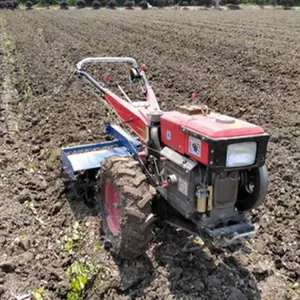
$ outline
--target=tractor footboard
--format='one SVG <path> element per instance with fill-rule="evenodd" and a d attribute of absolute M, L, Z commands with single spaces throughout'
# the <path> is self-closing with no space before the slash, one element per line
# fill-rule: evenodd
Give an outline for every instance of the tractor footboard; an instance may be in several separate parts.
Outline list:
<path fill-rule="evenodd" d="M 254 225 L 246 221 L 246 219 L 241 219 L 233 225 L 228 225 L 212 227 L 204 227 L 200 229 L 197 229 L 197 225 L 191 221 L 187 219 L 179 218 L 174 218 L 165 221 L 166 223 L 177 228 L 179 228 L 189 233 L 200 237 L 210 241 L 218 243 L 223 246 L 231 244 L 239 240 L 247 238 L 252 236 L 255 234 L 255 230 Z"/>

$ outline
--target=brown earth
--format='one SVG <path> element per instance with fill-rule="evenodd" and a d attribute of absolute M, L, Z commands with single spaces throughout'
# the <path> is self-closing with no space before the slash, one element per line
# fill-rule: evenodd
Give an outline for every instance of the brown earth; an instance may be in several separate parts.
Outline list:
<path fill-rule="evenodd" d="M 5 12 L 1 14 L 0 84 L 1 95 L 0 110 L 0 189 L 0 299 L 12 299 L 13 295 L 26 294 L 28 290 L 44 287 L 43 299 L 64 299 L 70 287 L 66 271 L 73 262 L 86 258 L 101 266 L 100 272 L 88 285 L 85 299 L 226 299 L 231 300 L 254 299 L 300 299 L 300 178 L 299 174 L 300 146 L 300 32 L 298 11 L 178 11 L 166 10 L 146 11 L 34 10 L 28 11 Z M 180 250 L 191 237 L 171 228 L 164 228 L 151 246 L 146 256 L 133 262 L 116 260 L 102 248 L 96 211 L 77 201 L 66 188 L 65 181 L 60 172 L 59 147 L 104 140 L 103 124 L 112 118 L 89 86 L 74 78 L 73 72 L 76 61 L 89 56 L 132 56 L 149 67 L 148 74 L 163 109 L 171 109 L 181 104 L 192 102 L 190 94 L 195 91 L 199 97 L 193 101 L 206 103 L 215 110 L 261 125 L 271 136 L 268 153 L 268 167 L 270 175 L 270 187 L 265 206 L 252 213 L 252 217 L 259 227 L 258 235 L 244 249 L 215 249 L 187 254 Z M 70 253 L 62 249 L 58 241 L 73 234 L 76 219 L 80 221 L 79 237 L 72 240 L 74 244 Z M 92 68 L 93 72 L 103 76 L 105 69 Z M 112 77 L 121 80 L 117 74 Z"/>

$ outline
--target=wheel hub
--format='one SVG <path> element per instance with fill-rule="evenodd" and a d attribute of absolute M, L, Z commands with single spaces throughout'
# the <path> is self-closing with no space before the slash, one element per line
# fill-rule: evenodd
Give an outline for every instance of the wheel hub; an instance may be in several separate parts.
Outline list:
<path fill-rule="evenodd" d="M 106 218 L 107 223 L 110 230 L 114 236 L 117 236 L 119 232 L 121 217 L 121 205 L 120 200 L 116 191 L 112 184 L 111 180 L 108 177 L 105 182 L 105 206 L 108 214 Z"/>

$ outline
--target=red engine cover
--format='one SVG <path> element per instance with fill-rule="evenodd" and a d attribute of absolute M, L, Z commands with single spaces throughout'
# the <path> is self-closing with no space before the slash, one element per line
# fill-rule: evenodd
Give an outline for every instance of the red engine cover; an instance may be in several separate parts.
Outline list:
<path fill-rule="evenodd" d="M 227 116 L 214 113 L 211 113 L 205 116 L 201 115 L 190 115 L 175 111 L 173 111 L 164 113 L 161 117 L 161 137 L 164 144 L 181 153 L 190 156 L 208 166 L 208 143 L 202 140 L 190 136 L 182 131 L 180 127 L 182 126 L 200 134 L 210 139 L 219 139 L 239 137 L 252 135 L 256 135 L 264 133 L 263 129 L 260 127 L 244 121 L 227 117 Z"/>

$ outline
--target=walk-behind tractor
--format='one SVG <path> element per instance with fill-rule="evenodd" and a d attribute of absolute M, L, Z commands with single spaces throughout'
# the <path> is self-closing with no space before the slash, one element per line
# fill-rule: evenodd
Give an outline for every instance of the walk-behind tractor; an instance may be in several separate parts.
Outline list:
<path fill-rule="evenodd" d="M 100 92 L 105 102 L 118 116 L 118 124 L 106 124 L 106 133 L 114 138 L 102 143 L 62 148 L 62 161 L 63 169 L 75 183 L 81 184 L 81 189 L 87 197 L 93 197 L 98 205 L 107 244 L 117 254 L 125 258 L 134 258 L 144 253 L 154 236 L 153 227 L 157 218 L 168 224 L 175 226 L 194 234 L 215 240 L 231 242 L 249 237 L 255 233 L 255 227 L 248 220 L 246 213 L 263 203 L 267 192 L 268 178 L 265 162 L 269 137 L 261 127 L 227 116 L 213 112 L 206 105 L 183 105 L 172 111 L 164 112 L 160 108 L 153 91 L 146 77 L 144 66 L 139 67 L 133 58 L 123 58 L 102 57 L 84 59 L 77 64 L 77 75 L 86 79 Z M 102 83 L 97 81 L 82 68 L 87 63 L 131 63 L 130 82 L 139 83 L 145 96 L 144 101 L 135 101 L 129 98 L 122 87 L 118 86 L 123 96 L 119 97 Z M 124 131 L 124 127 L 129 128 L 129 132 Z"/>

